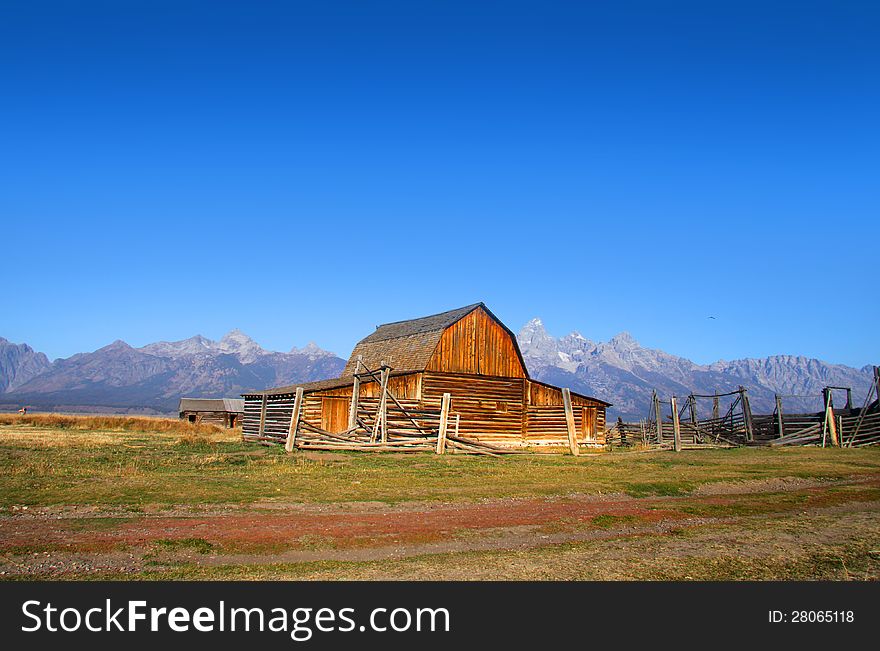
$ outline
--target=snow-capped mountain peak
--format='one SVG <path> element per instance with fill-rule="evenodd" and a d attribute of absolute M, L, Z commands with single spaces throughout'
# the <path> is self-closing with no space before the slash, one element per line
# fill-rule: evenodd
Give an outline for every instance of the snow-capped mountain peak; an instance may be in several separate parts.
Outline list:
<path fill-rule="evenodd" d="M 187 339 L 173 342 L 167 342 L 163 341 L 150 344 L 141 348 L 140 351 L 160 357 L 176 357 L 210 352 L 214 342 L 200 335 L 196 335 Z"/>
<path fill-rule="evenodd" d="M 239 329 L 233 329 L 225 335 L 217 342 L 215 346 L 218 351 L 229 354 L 235 354 L 245 363 L 250 363 L 256 360 L 258 357 L 267 353 L 264 349 L 251 338 Z"/>
<path fill-rule="evenodd" d="M 251 364 L 264 356 L 277 354 L 263 348 L 254 340 L 239 329 L 233 329 L 224 335 L 218 342 L 199 335 L 194 336 L 180 341 L 168 342 L 163 341 L 147 345 L 139 349 L 142 352 L 159 357 L 167 357 L 175 359 L 197 356 L 234 355 L 242 364 Z M 327 356 L 334 357 L 333 353 L 323 350 L 315 342 L 311 342 L 302 349 L 293 348 L 289 354 L 303 354 L 314 359 Z"/>
<path fill-rule="evenodd" d="M 314 341 L 309 341 L 307 345 L 301 348 L 295 346 L 291 348 L 290 353 L 307 355 L 311 358 L 315 358 L 327 356 L 333 356 L 334 354 L 319 347 Z"/>
<path fill-rule="evenodd" d="M 853 388 L 854 402 L 863 401 L 872 379 L 872 367 L 857 369 L 800 356 L 782 355 L 759 359 L 720 361 L 710 365 L 699 365 L 688 359 L 642 346 L 629 332 L 622 332 L 605 342 L 593 343 L 575 331 L 558 339 L 548 334 L 540 318 L 528 322 L 519 333 L 518 341 L 529 371 L 534 377 L 615 403 L 610 415 L 622 414 L 630 418 L 645 417 L 654 388 L 666 399 L 671 395 L 686 396 L 692 392 L 710 394 L 717 389 L 720 394 L 742 385 L 748 387 L 753 413 L 771 413 L 775 407 L 775 394 L 816 396 L 816 399 L 790 399 L 789 408 L 810 411 L 821 408 L 818 396 L 825 385 L 846 386 Z"/>

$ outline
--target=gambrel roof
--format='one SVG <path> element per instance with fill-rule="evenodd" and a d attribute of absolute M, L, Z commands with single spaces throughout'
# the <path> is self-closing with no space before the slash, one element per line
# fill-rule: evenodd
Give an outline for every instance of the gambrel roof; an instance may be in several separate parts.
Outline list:
<path fill-rule="evenodd" d="M 354 375 L 358 356 L 362 356 L 364 363 L 374 371 L 384 361 L 396 371 L 424 371 L 430 361 L 445 330 L 480 307 L 504 328 L 510 335 L 524 370 L 525 365 L 517 345 L 515 335 L 481 302 L 429 316 L 384 324 L 377 327 L 376 331 L 359 342 L 355 347 L 342 373 L 342 377 Z"/>

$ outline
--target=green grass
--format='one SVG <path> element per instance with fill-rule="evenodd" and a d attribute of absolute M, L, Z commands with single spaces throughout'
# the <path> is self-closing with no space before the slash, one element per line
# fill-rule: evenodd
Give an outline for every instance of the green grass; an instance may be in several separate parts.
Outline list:
<path fill-rule="evenodd" d="M 4 547 L 6 568 L 20 563 L 73 562 L 75 567 L 52 575 L 57 578 L 150 579 L 703 579 L 880 578 L 880 449 L 753 449 L 596 453 L 581 456 L 536 454 L 495 458 L 434 454 L 304 453 L 285 454 L 282 449 L 242 443 L 235 432 L 178 430 L 170 424 L 146 432 L 142 422 L 87 428 L 82 420 L 51 427 L 44 422 L 0 424 L 0 509 L 29 515 L 4 518 L 9 535 L 28 530 L 34 513 L 52 536 L 18 536 L 22 544 Z M 571 494 L 624 494 L 640 500 L 594 500 L 609 512 L 573 517 L 563 509 L 553 521 L 536 518 L 534 532 L 525 525 L 458 530 L 454 528 L 409 532 L 408 545 L 448 541 L 473 543 L 500 535 L 512 536 L 509 549 L 444 551 L 418 556 L 356 561 L 327 560 L 362 541 L 296 530 L 288 539 L 225 536 L 212 527 L 175 534 L 173 529 L 146 527 L 153 516 L 182 518 L 211 505 L 221 527 L 226 504 L 243 505 L 254 520 L 284 513 L 287 504 L 430 501 L 463 502 L 497 498 L 561 497 L 554 507 L 576 504 Z M 734 487 L 698 490 L 706 485 L 782 478 L 813 479 L 805 485 L 773 481 L 749 485 L 750 493 Z M 278 554 L 302 550 L 320 561 L 278 563 Z M 80 555 L 110 559 L 109 569 L 82 570 Z M 399 536 L 363 537 L 363 548 L 381 547 Z M 822 481 L 871 475 L 870 481 L 833 484 Z M 349 504 L 346 508 L 373 514 L 387 509 Z M 42 576 L 38 568 L 34 574 L 12 572 L 8 579 Z M 523 548 L 517 536 L 533 536 L 531 548 Z M 398 509 L 399 514 L 434 508 L 424 506 Z M 63 517 L 64 536 L 58 534 L 55 516 Z M 335 509 L 305 509 L 329 515 Z M 276 511 L 256 512 L 278 502 Z M 488 509 L 519 507 L 509 502 Z"/>
<path fill-rule="evenodd" d="M 164 539 L 152 541 L 152 544 L 157 551 L 175 552 L 184 551 L 189 551 L 201 554 L 207 554 L 211 552 L 214 546 L 208 541 L 202 538 L 186 538 L 182 539 Z"/>
<path fill-rule="evenodd" d="M 673 452 L 596 454 L 577 457 L 562 455 L 519 455 L 497 459 L 462 455 L 339 453 L 286 454 L 280 449 L 242 443 L 233 433 L 194 437 L 175 433 L 104 430 L 87 431 L 14 425 L 0 426 L 0 509 L 16 506 L 97 505 L 135 511 L 153 505 L 195 505 L 276 501 L 318 503 L 353 501 L 472 500 L 495 497 L 531 497 L 622 492 L 636 497 L 684 495 L 702 484 L 779 477 L 834 478 L 880 471 L 880 449 L 745 449 Z"/>

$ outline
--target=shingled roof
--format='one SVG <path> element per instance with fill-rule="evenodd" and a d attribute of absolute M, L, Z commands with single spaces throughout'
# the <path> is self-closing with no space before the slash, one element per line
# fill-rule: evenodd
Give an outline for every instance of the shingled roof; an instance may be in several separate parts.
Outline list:
<path fill-rule="evenodd" d="M 426 317 L 389 323 L 378 326 L 376 331 L 359 342 L 355 347 L 342 373 L 342 377 L 354 375 L 356 368 L 356 361 L 359 355 L 368 367 L 377 368 L 383 360 L 397 371 L 419 371 L 424 370 L 436 349 L 444 331 L 449 327 L 478 308 L 488 309 L 483 303 L 477 303 Z"/>
<path fill-rule="evenodd" d="M 200 411 L 244 413 L 244 400 L 239 398 L 224 398 L 216 399 L 194 398 L 181 398 L 179 404 L 178 412 L 191 411 Z"/>
<path fill-rule="evenodd" d="M 441 332 L 474 310 L 480 307 L 486 308 L 482 302 L 425 317 L 388 323 L 378 326 L 375 332 L 363 339 L 360 343 L 370 343 L 411 336 L 432 332 Z"/>
<path fill-rule="evenodd" d="M 241 395 L 248 396 L 277 395 L 290 395 L 294 394 L 297 388 L 301 387 L 306 393 L 330 390 L 353 385 L 354 377 L 350 376 L 309 382 L 268 389 L 265 391 L 250 391 Z M 392 371 L 389 377 L 394 377 L 411 374 L 412 371 L 405 372 L 397 371 Z M 375 382 L 376 380 L 366 377 L 361 380 L 362 384 L 365 383 Z"/>

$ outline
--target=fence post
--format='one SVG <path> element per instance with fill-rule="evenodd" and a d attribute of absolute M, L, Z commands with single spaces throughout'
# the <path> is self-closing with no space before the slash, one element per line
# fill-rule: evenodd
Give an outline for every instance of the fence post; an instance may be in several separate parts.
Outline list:
<path fill-rule="evenodd" d="M 674 447 L 675 452 L 681 452 L 681 439 L 679 415 L 678 414 L 675 396 L 672 396 L 670 401 L 673 423 Z"/>
<path fill-rule="evenodd" d="M 390 368 L 386 367 L 383 361 L 380 373 L 380 388 L 381 394 L 373 430 L 370 441 L 375 442 L 379 437 L 382 443 L 387 442 L 387 427 L 386 423 L 387 411 L 387 399 L 388 391 L 387 387 L 390 373 Z"/>
<path fill-rule="evenodd" d="M 440 419 L 438 434 L 438 438 L 436 450 L 436 454 L 445 454 L 449 411 L 451 400 L 451 393 L 444 393 L 442 397 Z"/>
<path fill-rule="evenodd" d="M 880 401 L 880 366 L 873 366 L 874 375 L 874 379 L 875 397 Z"/>
<path fill-rule="evenodd" d="M 577 435 L 571 399 L 570 389 L 564 387 L 562 391 L 565 413 L 567 427 L 569 447 L 574 456 L 579 456 L 579 450 L 577 440 Z"/>
<path fill-rule="evenodd" d="M 262 397 L 261 406 L 259 426 L 258 431 L 258 435 L 261 439 L 264 435 L 265 429 L 265 424 L 267 405 L 267 394 L 264 392 Z"/>
<path fill-rule="evenodd" d="M 783 412 L 782 399 L 780 395 L 776 394 L 775 398 L 776 404 L 777 417 L 778 437 L 780 438 L 784 436 L 784 425 Z"/>
<path fill-rule="evenodd" d="M 357 424 L 358 405 L 359 401 L 360 379 L 359 375 L 361 371 L 362 357 L 363 356 L 359 355 L 356 362 L 355 374 L 353 380 L 353 386 L 348 423 L 348 429 L 351 430 L 355 428 Z"/>
<path fill-rule="evenodd" d="M 741 386 L 740 388 L 741 394 L 741 399 L 745 425 L 746 429 L 746 435 L 747 441 L 754 441 L 754 435 L 752 414 L 746 388 Z"/>
<path fill-rule="evenodd" d="M 840 447 L 840 441 L 838 436 L 837 425 L 834 413 L 833 405 L 832 390 L 825 388 L 823 392 L 825 400 L 825 415 L 823 427 L 823 447 L 825 447 L 826 433 L 830 433 L 832 446 Z"/>
<path fill-rule="evenodd" d="M 285 446 L 285 450 L 288 452 L 292 452 L 295 442 L 296 435 L 298 428 L 303 399 L 303 387 L 297 387 L 295 397 L 288 434 Z"/>
<path fill-rule="evenodd" d="M 720 423 L 718 422 L 720 417 L 719 410 L 719 398 L 717 394 L 717 389 L 713 390 L 714 395 L 713 397 L 712 420 L 712 434 L 716 439 L 717 443 L 717 437 L 719 434 L 719 429 Z"/>
<path fill-rule="evenodd" d="M 652 397 L 654 410 L 657 441 L 658 445 L 662 444 L 662 412 L 659 398 L 655 390 Z"/>

